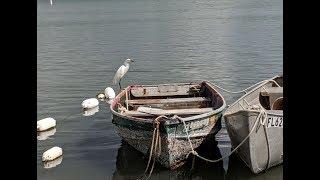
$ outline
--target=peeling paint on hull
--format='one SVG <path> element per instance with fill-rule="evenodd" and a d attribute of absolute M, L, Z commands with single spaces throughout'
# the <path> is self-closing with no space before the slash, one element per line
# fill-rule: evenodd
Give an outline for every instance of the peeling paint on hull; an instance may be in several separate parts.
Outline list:
<path fill-rule="evenodd" d="M 221 128 L 221 120 L 222 112 L 226 106 L 226 102 L 220 93 L 216 91 L 213 85 L 208 82 L 204 81 L 200 83 L 178 83 L 168 84 L 146 85 L 131 85 L 119 92 L 110 105 L 110 109 L 113 115 L 112 123 L 115 124 L 117 133 L 130 145 L 148 157 L 151 147 L 156 118 L 159 126 L 159 130 L 161 139 L 161 153 L 155 160 L 166 168 L 175 169 L 183 165 L 186 161 L 186 157 L 191 150 L 185 130 L 187 130 L 194 150 L 201 145 L 205 140 L 213 137 Z M 149 106 L 161 109 L 153 112 L 138 111 L 139 108 L 149 108 Z M 184 123 L 178 118 L 173 115 L 182 116 Z M 167 115 L 163 118 L 161 115 Z"/>
<path fill-rule="evenodd" d="M 172 170 L 182 166 L 185 162 L 187 154 L 191 151 L 191 149 L 185 134 L 182 123 L 181 124 L 177 124 L 173 127 L 162 123 L 161 126 L 160 137 L 161 135 L 161 155 L 155 160 L 163 166 Z M 152 135 L 153 131 L 153 127 L 142 129 L 136 129 L 126 123 L 128 120 L 114 115 L 113 122 L 116 126 L 116 130 L 119 136 L 123 138 L 126 142 L 139 151 L 148 156 L 151 144 Z M 202 119 L 196 121 L 203 122 L 208 122 L 207 126 L 197 129 L 193 130 L 189 129 L 188 133 L 189 133 L 192 144 L 194 148 L 198 148 L 205 139 L 213 137 L 221 128 L 221 114 L 216 114 L 216 115 Z M 186 125 L 189 125 L 193 122 L 187 122 Z"/>

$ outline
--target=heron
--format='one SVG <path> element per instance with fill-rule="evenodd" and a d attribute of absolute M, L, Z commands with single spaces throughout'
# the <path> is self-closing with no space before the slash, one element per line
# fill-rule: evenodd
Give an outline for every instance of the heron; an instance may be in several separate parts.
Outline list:
<path fill-rule="evenodd" d="M 125 60 L 123 65 L 120 66 L 115 75 L 113 79 L 113 84 L 115 85 L 118 81 L 120 88 L 121 90 L 121 83 L 120 85 L 121 80 L 127 72 L 129 70 L 130 64 L 128 63 L 133 62 L 134 62 L 134 61 L 128 58 L 128 59 Z"/>

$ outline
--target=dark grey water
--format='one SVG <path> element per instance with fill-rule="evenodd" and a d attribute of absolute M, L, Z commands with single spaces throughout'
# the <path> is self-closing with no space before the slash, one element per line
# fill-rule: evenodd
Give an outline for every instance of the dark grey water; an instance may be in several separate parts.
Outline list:
<path fill-rule="evenodd" d="M 111 85 L 111 81 L 116 70 L 127 56 L 135 60 L 123 82 L 123 87 L 130 84 L 148 84 L 207 80 L 232 90 L 241 90 L 259 81 L 277 74 L 282 74 L 283 26 L 282 0 L 223 0 L 219 1 L 201 0 L 81 0 L 54 0 L 54 6 L 50 6 L 49 0 L 38 0 L 37 53 L 37 94 L 38 98 L 37 113 L 39 119 L 50 116 L 58 120 L 55 134 L 46 140 L 38 141 L 37 149 L 38 179 L 134 179 L 143 173 L 146 163 L 141 154 L 123 142 L 114 129 L 109 108 L 101 103 L 98 113 L 90 117 L 86 117 L 79 115 L 67 116 L 81 112 L 81 103 L 84 99 L 94 97 L 98 92 Z M 282 179 L 282 166 L 278 166 L 265 173 L 258 176 L 253 175 L 235 155 L 222 163 L 208 164 L 198 161 L 192 171 L 189 161 L 184 168 L 171 172 L 158 166 L 154 169 L 153 179 L 175 179 L 179 178 L 210 179 Z M 44 151 L 53 146 L 63 147 L 64 153 L 61 164 L 51 169 L 44 169 L 40 158 Z M 218 146 L 209 144 L 211 152 L 207 155 L 215 159 L 230 152 L 230 142 L 224 126 L 217 136 Z M 238 97 L 223 93 L 228 103 L 232 103 Z"/>

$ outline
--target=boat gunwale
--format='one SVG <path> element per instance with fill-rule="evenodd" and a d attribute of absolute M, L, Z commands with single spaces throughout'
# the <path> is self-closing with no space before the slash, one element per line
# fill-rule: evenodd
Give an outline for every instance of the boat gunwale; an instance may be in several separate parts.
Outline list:
<path fill-rule="evenodd" d="M 246 110 L 240 110 L 233 113 L 225 114 L 224 116 L 230 117 L 231 116 L 236 116 L 237 114 L 250 113 L 257 113 L 255 114 L 256 116 L 261 112 L 258 110 L 253 110 L 250 109 Z M 283 116 L 283 111 L 281 110 L 273 110 L 274 112 L 268 112 L 270 111 L 266 110 L 267 114 L 267 115 L 282 116 Z M 276 112 L 274 111 L 278 111 L 279 112 Z"/>
<path fill-rule="evenodd" d="M 193 133 L 188 135 L 190 136 L 184 135 L 175 135 L 174 138 L 177 139 L 187 139 L 189 137 L 191 140 L 197 138 L 205 138 L 211 135 L 215 135 L 216 134 L 220 131 L 221 127 L 221 122 L 219 123 L 220 125 L 214 125 L 212 131 L 208 133 Z M 125 128 L 131 130 L 136 130 L 135 128 L 131 128 L 124 126 L 116 124 L 117 127 Z M 146 131 L 150 132 L 151 131 L 145 130 L 142 131 L 148 132 Z"/>
<path fill-rule="evenodd" d="M 167 84 L 147 85 L 130 85 L 124 89 L 115 97 L 113 102 L 110 105 L 110 107 L 112 114 L 117 116 L 123 118 L 137 122 L 149 123 L 153 123 L 154 119 L 155 118 L 150 118 L 148 119 L 123 115 L 115 111 L 113 107 L 119 102 L 121 97 L 125 94 L 126 90 L 130 90 L 133 87 L 154 87 L 160 85 L 170 85 L 174 84 L 181 85 L 195 85 L 204 83 L 214 90 L 221 99 L 223 103 L 222 104 L 219 108 L 209 112 L 184 118 L 183 118 L 185 122 L 197 120 L 199 120 L 216 115 L 220 114 L 224 110 L 226 106 L 226 102 L 223 96 L 207 81 L 203 81 L 199 83 L 192 82 L 186 83 L 175 83 Z M 182 122 L 177 119 L 175 121 L 173 118 L 173 121 L 165 121 L 164 125 L 168 125 L 181 124 Z"/>
<path fill-rule="evenodd" d="M 179 82 L 177 83 L 169 83 L 153 84 L 148 84 L 144 85 L 142 84 L 130 85 L 126 88 L 130 87 L 133 88 L 133 87 L 137 88 L 148 87 L 156 87 L 160 85 L 166 86 L 167 85 L 172 85 L 174 84 L 179 86 L 180 85 L 197 85 L 202 83 L 192 82 Z M 201 81 L 204 82 L 206 81 Z"/>

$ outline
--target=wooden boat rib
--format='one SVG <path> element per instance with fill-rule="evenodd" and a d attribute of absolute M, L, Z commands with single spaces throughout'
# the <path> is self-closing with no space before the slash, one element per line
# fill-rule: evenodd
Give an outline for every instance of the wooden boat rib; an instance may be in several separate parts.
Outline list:
<path fill-rule="evenodd" d="M 254 130 L 249 139 L 236 151 L 239 156 L 251 170 L 254 173 L 258 173 L 271 167 L 282 163 L 283 149 L 283 76 L 276 76 L 268 80 L 264 81 L 240 98 L 227 109 L 224 114 L 224 117 L 228 133 L 231 140 L 232 147 L 235 147 L 245 139 L 252 130 Z M 267 116 L 267 120 L 264 126 L 259 123 L 254 127 L 256 120 L 261 120 L 257 118 L 261 112 L 265 112 Z"/>
<path fill-rule="evenodd" d="M 115 98 L 110 106 L 113 116 L 112 121 L 115 125 L 117 133 L 129 144 L 139 151 L 145 154 L 149 153 L 154 127 L 154 121 L 158 116 L 163 115 L 170 117 L 170 119 L 164 118 L 160 118 L 161 154 L 155 160 L 166 168 L 174 169 L 184 164 L 186 156 L 191 151 L 184 129 L 183 123 L 178 119 L 173 118 L 175 114 L 184 117 L 193 147 L 196 148 L 207 138 L 214 136 L 221 129 L 221 121 L 222 111 L 226 106 L 225 100 L 218 91 L 215 90 L 212 85 L 205 81 L 200 83 L 180 83 L 152 85 L 135 85 L 129 86 L 120 92 Z"/>

